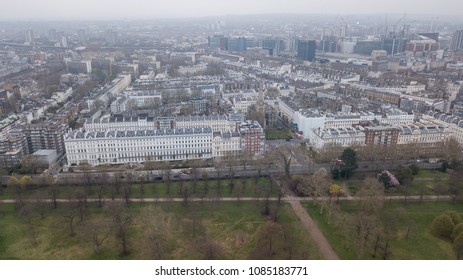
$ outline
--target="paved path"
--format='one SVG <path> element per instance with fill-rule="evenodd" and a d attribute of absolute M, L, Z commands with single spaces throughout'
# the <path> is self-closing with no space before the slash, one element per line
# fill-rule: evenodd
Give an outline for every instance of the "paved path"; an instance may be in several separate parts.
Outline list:
<path fill-rule="evenodd" d="M 308 231 L 311 237 L 318 246 L 323 259 L 332 260 L 339 260 L 339 258 L 332 248 L 331 246 L 320 230 L 317 225 L 313 220 L 308 213 L 302 206 L 300 202 L 301 201 L 291 200 L 289 203 L 292 207 L 296 215 L 298 216 L 306 230 Z"/>
<path fill-rule="evenodd" d="M 421 196 L 417 195 L 409 196 L 384 196 L 384 201 L 434 201 L 438 199 L 440 201 L 451 201 L 453 198 L 449 195 L 440 195 L 439 197 L 435 195 L 425 195 Z M 205 198 L 188 198 L 188 202 L 226 201 L 224 202 L 234 201 L 264 201 L 268 198 L 250 197 L 219 197 L 221 198 L 213 197 L 209 197 Z M 129 202 L 133 202 L 137 203 L 144 202 L 154 203 L 171 202 L 185 202 L 184 198 L 180 198 L 129 198 Z M 281 198 L 281 201 L 290 202 L 294 201 L 301 202 L 313 202 L 313 198 L 309 197 L 286 196 Z M 362 197 L 354 196 L 350 196 L 348 197 L 340 197 L 339 201 L 353 201 L 360 200 Z M 0 199 L 0 203 L 15 203 L 17 199 Z M 69 199 L 56 199 L 56 203 L 68 203 L 74 201 Z M 329 201 L 331 197 L 318 197 L 317 201 Z M 98 198 L 88 198 L 86 202 L 98 202 Z M 39 202 L 38 200 L 34 199 L 23 199 L 24 202 Z M 44 199 L 39 201 L 41 202 L 52 203 L 53 199 Z M 271 197 L 267 200 L 274 201 L 278 201 L 278 197 Z M 113 200 L 125 202 L 125 198 L 116 198 Z M 102 201 L 110 201 L 113 199 L 107 198 L 106 199 L 102 199 Z"/>

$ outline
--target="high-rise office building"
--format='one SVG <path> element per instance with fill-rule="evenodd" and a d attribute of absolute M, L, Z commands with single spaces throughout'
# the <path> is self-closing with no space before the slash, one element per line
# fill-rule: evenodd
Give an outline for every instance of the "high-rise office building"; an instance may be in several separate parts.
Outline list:
<path fill-rule="evenodd" d="M 48 32 L 48 40 L 52 42 L 56 42 L 58 39 L 57 33 L 56 29 L 49 29 Z"/>
<path fill-rule="evenodd" d="M 224 35 L 214 35 L 208 37 L 208 44 L 211 49 L 215 49 L 226 50 L 228 46 L 228 38 L 223 36 Z"/>
<path fill-rule="evenodd" d="M 28 43 L 32 43 L 34 40 L 34 35 L 33 30 L 27 30 L 26 33 L 26 42 Z"/>
<path fill-rule="evenodd" d="M 78 29 L 78 37 L 79 43 L 86 43 L 86 33 L 84 29 L 80 29 L 79 31 Z"/>
<path fill-rule="evenodd" d="M 316 42 L 313 40 L 303 41 L 305 40 L 299 40 L 297 46 L 298 47 L 297 52 L 297 58 L 301 60 L 308 61 L 313 61 L 315 58 Z"/>
<path fill-rule="evenodd" d="M 237 52 L 241 52 L 246 51 L 247 47 L 247 42 L 246 38 L 242 37 L 236 37 L 234 38 L 229 38 L 228 41 L 228 51 Z"/>
<path fill-rule="evenodd" d="M 455 31 L 452 37 L 452 39 L 450 43 L 450 49 L 452 50 L 463 49 L 463 29 L 461 30 L 459 30 Z"/>

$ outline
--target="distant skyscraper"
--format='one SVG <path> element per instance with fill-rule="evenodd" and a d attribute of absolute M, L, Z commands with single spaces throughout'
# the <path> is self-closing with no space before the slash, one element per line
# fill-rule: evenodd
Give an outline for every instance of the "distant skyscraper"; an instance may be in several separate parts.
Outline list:
<path fill-rule="evenodd" d="M 79 31 L 78 29 L 78 37 L 79 43 L 85 43 L 86 41 L 86 33 L 84 29 L 80 29 Z"/>
<path fill-rule="evenodd" d="M 68 40 L 66 34 L 63 32 L 59 32 L 57 35 L 58 41 L 60 46 L 63 47 L 68 47 Z"/>
<path fill-rule="evenodd" d="M 320 50 L 327 52 L 336 52 L 338 48 L 337 47 L 337 37 L 335 36 L 328 36 L 324 35 L 322 39 L 321 41 L 320 39 L 320 45 L 318 46 Z"/>
<path fill-rule="evenodd" d="M 458 30 L 454 32 L 450 45 L 450 49 L 452 50 L 463 49 L 463 28 L 462 30 Z"/>
<path fill-rule="evenodd" d="M 297 46 L 298 47 L 297 52 L 297 58 L 301 60 L 308 61 L 312 61 L 315 59 L 316 41 L 312 40 L 307 41 L 299 40 Z"/>
<path fill-rule="evenodd" d="M 27 30 L 26 33 L 26 42 L 28 43 L 32 43 L 34 40 L 34 35 L 32 30 Z"/>
<path fill-rule="evenodd" d="M 56 42 L 58 38 L 57 36 L 57 32 L 56 29 L 49 29 L 48 32 L 48 40 L 52 42 Z"/>
<path fill-rule="evenodd" d="M 112 44 L 116 44 L 118 41 L 118 34 L 117 32 L 110 29 L 109 28 L 106 32 L 106 36 L 105 39 L 107 43 Z"/>
<path fill-rule="evenodd" d="M 211 37 L 210 35 L 208 38 L 208 44 L 211 49 L 218 49 L 223 50 L 227 49 L 228 45 L 228 38 L 223 36 L 224 35 L 214 35 Z"/>
<path fill-rule="evenodd" d="M 246 38 L 242 37 L 238 37 L 236 38 L 229 38 L 228 41 L 228 51 L 237 52 L 241 52 L 246 51 L 247 47 L 247 42 Z"/>

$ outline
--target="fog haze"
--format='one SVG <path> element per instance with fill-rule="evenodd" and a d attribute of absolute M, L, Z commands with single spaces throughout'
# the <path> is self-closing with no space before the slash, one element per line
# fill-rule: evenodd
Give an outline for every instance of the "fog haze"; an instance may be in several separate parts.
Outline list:
<path fill-rule="evenodd" d="M 404 0 L 373 1 L 361 0 L 331 0 L 327 1 L 297 0 L 250 0 L 175 0 L 163 1 L 141 0 L 38 0 L 21 0 L 9 1 L 3 0 L 0 6 L 2 10 L 2 20 L 70 20 L 93 19 L 97 20 L 118 19 L 146 19 L 192 17 L 278 13 L 317 14 L 340 14 L 397 13 L 445 15 L 458 15 L 463 9 L 463 1 L 447 0 L 436 1 Z"/>

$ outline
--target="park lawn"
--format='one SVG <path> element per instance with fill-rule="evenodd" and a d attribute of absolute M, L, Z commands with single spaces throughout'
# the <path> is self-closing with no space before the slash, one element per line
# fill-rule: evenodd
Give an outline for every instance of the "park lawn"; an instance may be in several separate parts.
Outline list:
<path fill-rule="evenodd" d="M 278 197 L 278 189 L 276 185 L 271 186 L 269 178 L 263 177 L 257 179 L 257 183 L 255 178 L 236 178 L 232 179 L 234 188 L 230 188 L 230 179 L 220 179 L 220 190 L 217 185 L 217 180 L 213 179 L 208 181 L 208 190 L 206 194 L 205 183 L 203 180 L 198 180 L 196 189 L 193 193 L 193 180 L 183 180 L 183 188 L 188 188 L 189 192 L 189 197 L 201 198 L 226 197 L 265 197 L 268 195 L 272 197 Z M 168 194 L 166 183 L 161 181 L 145 183 L 143 185 L 143 194 L 140 183 L 132 184 L 130 190 L 129 198 L 168 198 L 183 197 L 183 193 L 180 190 L 180 181 L 171 181 L 170 189 Z M 22 191 L 22 196 L 24 199 L 51 198 L 48 187 L 37 187 L 27 189 Z M 59 186 L 57 198 L 66 199 L 74 198 L 76 190 L 83 190 L 83 186 Z M 103 196 L 108 198 L 114 195 L 115 198 L 124 198 L 124 183 L 121 183 L 118 193 L 108 187 L 105 188 Z M 12 199 L 16 197 L 15 190 L 10 187 L 3 187 L 0 195 L 0 199 Z M 98 198 L 99 185 L 87 186 L 88 198 Z"/>
<path fill-rule="evenodd" d="M 52 209 L 50 205 L 43 219 L 34 214 L 31 219 L 17 217 L 14 204 L 0 204 L 0 259 L 140 259 L 153 258 L 146 254 L 146 247 L 150 246 L 146 234 L 146 211 L 151 209 L 152 213 L 164 213 L 171 216 L 176 229 L 169 233 L 166 242 L 169 251 L 166 259 L 204 259 L 202 242 L 213 241 L 221 247 L 220 259 L 248 259 L 256 247 L 257 238 L 256 233 L 259 227 L 271 219 L 261 214 L 265 202 L 232 202 L 210 201 L 186 204 L 170 202 L 160 204 L 146 203 L 131 203 L 127 210 L 132 217 L 128 232 L 128 237 L 131 254 L 123 257 L 119 256 L 120 248 L 120 241 L 116 238 L 115 233 L 103 243 L 100 253 L 95 254 L 91 244 L 83 231 L 84 227 L 76 217 L 76 235 L 72 237 L 68 234 L 69 229 L 68 224 L 64 219 L 65 205 L 59 204 L 57 209 Z M 279 209 L 278 220 L 283 229 L 295 236 L 292 245 L 295 253 L 291 258 L 298 259 L 317 259 L 321 256 L 310 238 L 288 205 L 283 203 L 270 202 L 270 209 Z M 92 204 L 88 208 L 83 224 L 108 219 L 101 209 Z M 275 256 L 276 258 L 287 259 L 288 255 L 284 252 Z"/>
<path fill-rule="evenodd" d="M 289 137 L 293 138 L 292 137 L 292 134 L 290 130 L 268 130 L 266 131 L 265 132 L 266 138 L 267 140 L 272 139 L 286 139 Z"/>
<path fill-rule="evenodd" d="M 138 198 L 148 198 L 152 197 L 159 198 L 166 198 L 183 197 L 183 193 L 180 188 L 188 188 L 189 197 L 196 198 L 213 198 L 218 196 L 221 197 L 266 197 L 269 191 L 270 197 L 278 197 L 278 190 L 276 185 L 270 188 L 270 182 L 268 178 L 259 178 L 256 185 L 255 179 L 249 178 L 244 178 L 236 179 L 232 179 L 233 185 L 230 189 L 230 179 L 224 179 L 220 180 L 220 189 L 217 184 L 217 180 L 209 180 L 207 192 L 206 191 L 206 181 L 198 180 L 196 188 L 196 191 L 194 191 L 192 179 L 183 181 L 183 187 L 179 181 L 172 181 L 170 187 L 169 192 L 167 192 L 167 186 L 165 182 L 145 183 L 144 186 L 144 194 L 141 193 L 141 184 L 136 184 L 132 185 L 132 192 L 131 197 Z M 243 187 L 243 181 L 244 183 L 244 190 Z"/>
<path fill-rule="evenodd" d="M 395 240 L 392 243 L 392 259 L 416 259 L 420 260 L 431 259 L 444 260 L 456 258 L 452 249 L 452 245 L 450 241 L 432 236 L 429 230 L 432 222 L 435 217 L 447 210 L 453 210 L 458 212 L 463 215 L 463 204 L 453 204 L 449 202 L 434 202 L 412 203 L 405 204 L 400 202 L 386 202 L 383 211 L 391 211 L 399 207 L 401 207 L 407 210 L 409 219 L 413 221 L 416 226 L 408 240 L 405 238 L 407 225 L 405 221 L 400 221 L 398 225 L 398 229 Z M 350 250 L 345 247 L 344 237 L 336 227 L 332 224 L 328 225 L 326 211 L 323 216 L 319 214 L 319 206 L 316 206 L 312 203 L 303 204 L 309 213 L 341 259 L 358 259 L 352 244 Z M 352 202 L 341 203 L 342 211 L 353 212 L 357 209 L 356 203 Z M 367 249 L 365 254 L 361 259 L 371 259 L 371 249 Z"/>
<path fill-rule="evenodd" d="M 362 182 L 358 181 L 349 181 L 346 183 L 346 187 L 350 195 L 354 196 L 357 192 L 360 187 Z"/>
<path fill-rule="evenodd" d="M 448 179 L 449 175 L 450 174 L 442 172 L 435 170 L 420 170 L 419 169 L 418 174 L 414 175 L 414 178 L 432 178 L 436 179 L 437 178 L 444 179 Z"/>

